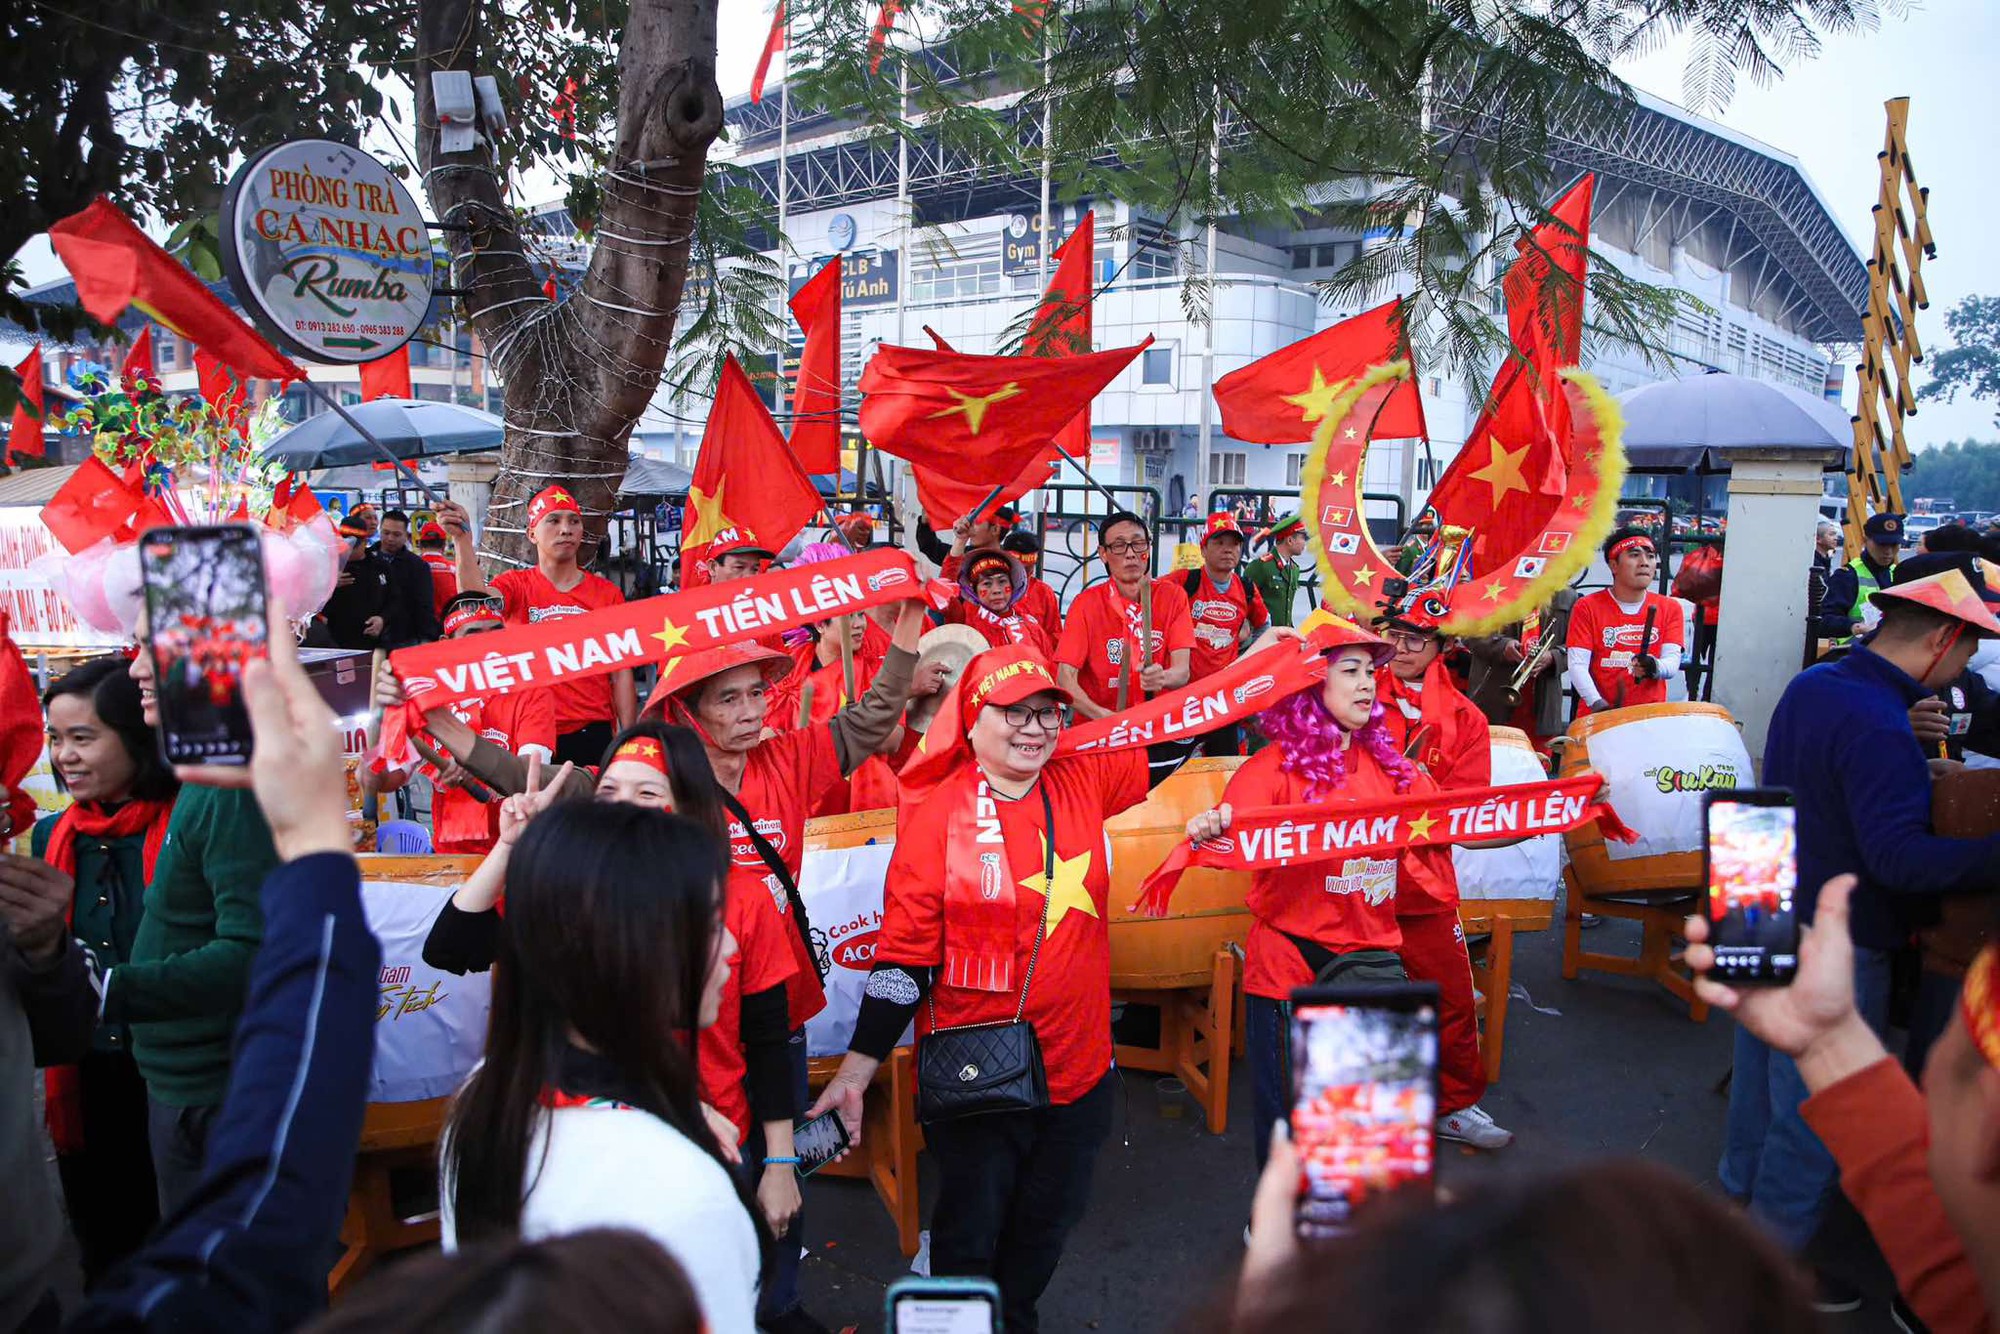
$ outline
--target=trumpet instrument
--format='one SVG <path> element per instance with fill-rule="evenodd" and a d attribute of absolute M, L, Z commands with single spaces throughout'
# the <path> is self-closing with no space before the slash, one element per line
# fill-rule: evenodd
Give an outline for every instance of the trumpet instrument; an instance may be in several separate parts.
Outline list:
<path fill-rule="evenodd" d="M 1547 659 L 1556 638 L 1545 631 L 1539 638 L 1534 650 L 1525 657 L 1501 692 L 1502 701 L 1510 709 L 1518 707 L 1528 683 L 1542 668 Z"/>

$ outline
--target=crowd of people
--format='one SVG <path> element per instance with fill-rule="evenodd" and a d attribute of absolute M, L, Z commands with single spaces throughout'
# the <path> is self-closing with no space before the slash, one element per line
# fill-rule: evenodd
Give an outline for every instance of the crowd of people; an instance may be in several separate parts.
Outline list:
<path fill-rule="evenodd" d="M 1277 518 L 1258 552 L 1230 513 L 1202 529 L 1200 568 L 1156 577 L 1149 522 L 1113 511 L 1093 533 L 1104 576 L 1064 606 L 1039 573 L 1039 545 L 1004 509 L 928 538 L 956 600 L 940 611 L 915 598 L 674 659 L 643 699 L 631 672 L 429 709 L 410 749 L 367 767 L 378 791 L 428 781 L 436 847 L 482 859 L 432 923 L 423 957 L 446 972 L 492 974 L 485 1057 L 454 1098 L 439 1154 L 445 1256 L 397 1265 L 321 1315 L 367 1090 L 381 954 L 362 917 L 337 732 L 282 631 L 244 679 L 257 741 L 248 771 L 165 768 L 148 653 L 81 665 L 42 697 L 52 767 L 71 804 L 36 827 L 29 856 L 0 855 L 0 1154 L 20 1192 L 0 1218 L 0 1327 L 473 1329 L 494 1323 L 726 1331 L 819 1329 L 798 1284 L 810 1202 L 792 1133 L 800 1118 L 835 1113 L 861 1145 L 864 1095 L 908 1028 L 919 1033 L 918 1104 L 939 1184 L 931 1219 L 930 1272 L 993 1279 L 1009 1330 L 1033 1331 L 1114 1121 L 1106 824 L 1196 753 L 1247 756 L 1187 836 L 1216 840 L 1250 807 L 1358 804 L 1491 784 L 1490 723 L 1516 721 L 1546 741 L 1548 696 L 1571 684 L 1581 712 L 1660 701 L 1688 646 L 1679 603 L 1658 594 L 1655 539 L 1623 528 L 1603 543 L 1612 586 L 1479 641 L 1451 637 L 1449 598 L 1394 595 L 1366 621 L 1297 606 L 1306 525 Z M 1923 1096 L 1882 1045 L 1887 960 L 1941 897 L 1991 887 L 2000 843 L 1932 834 L 1926 754 L 1939 696 L 1968 674 L 2000 593 L 1973 553 L 1937 551 L 1879 572 L 1864 637 L 1794 682 L 1772 725 L 1768 778 L 1797 792 L 1801 912 L 1814 923 L 1795 985 L 1759 993 L 1697 983 L 1740 1020 L 1722 1182 L 1748 1213 L 1650 1168 L 1594 1167 L 1437 1203 L 1389 1200 L 1325 1247 L 1296 1236 L 1289 997 L 1302 985 L 1426 981 L 1438 988 L 1438 1136 L 1492 1152 L 1514 1138 L 1480 1107 L 1485 1081 L 1455 863 L 1442 846 L 1253 872 L 1245 970 L 1257 1188 L 1241 1281 L 1195 1329 L 1592 1328 L 1808 1329 L 1815 1293 L 1797 1262 L 1837 1181 L 1873 1226 L 1913 1312 L 1935 1330 L 1987 1329 L 2000 1285 L 2000 961 L 1990 944 L 1931 999 Z M 422 593 L 437 636 L 465 639 L 616 604 L 619 590 L 583 568 L 584 515 L 554 486 L 526 508 L 535 565 L 485 578 L 463 509 L 444 503 L 411 552 L 403 515 L 382 515 L 379 551 L 356 535 L 346 622 L 391 645 L 415 623 L 366 600 L 377 592 Z M 826 1006 L 824 971 L 798 885 L 810 816 L 898 806 L 881 926 L 847 1053 L 817 1097 L 808 1091 L 805 1024 Z M 1146 750 L 1057 752 L 1062 731 L 1229 670 L 1246 654 L 1324 662 L 1324 676 L 1236 724 Z M 702 574 L 716 584 L 760 577 L 778 553 L 736 529 L 710 545 Z M 405 707 L 404 683 L 385 665 L 375 684 L 383 708 Z M 1578 1273 L 1571 1253 L 1587 1239 L 1613 1275 Z M 45 1133 L 59 1155 L 60 1200 L 40 1172 Z M 1705 923 L 1692 921 L 1688 962 L 1706 968 Z M 842 556 L 847 542 L 802 548 L 795 565 Z M 61 1272 L 80 1258 L 89 1291 L 79 1302 Z M 989 1077 L 962 1078 L 970 1043 Z"/>

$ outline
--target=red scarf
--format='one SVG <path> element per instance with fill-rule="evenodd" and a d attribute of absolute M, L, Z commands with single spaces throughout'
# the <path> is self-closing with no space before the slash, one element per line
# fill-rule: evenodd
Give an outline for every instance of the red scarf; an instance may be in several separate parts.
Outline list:
<path fill-rule="evenodd" d="M 944 984 L 961 989 L 1011 993 L 1016 945 L 1016 894 L 997 803 L 981 771 L 969 799 L 949 817 L 943 921 L 946 925 Z"/>
<path fill-rule="evenodd" d="M 109 841 L 144 834 L 142 861 L 144 879 L 150 883 L 167 831 L 173 806 L 172 801 L 131 801 L 108 813 L 94 803 L 76 802 L 60 816 L 52 830 L 43 857 L 48 864 L 74 877 L 76 873 L 76 839 L 80 836 Z M 84 1141 L 80 1075 L 76 1066 L 59 1066 L 45 1069 L 45 1120 L 54 1147 L 60 1155 L 83 1151 Z"/>
<path fill-rule="evenodd" d="M 1434 772 L 1444 756 L 1457 756 L 1468 740 L 1461 735 L 1463 717 L 1451 707 L 1454 698 L 1461 694 L 1442 654 L 1427 667 L 1420 688 L 1414 688 L 1385 666 L 1377 673 L 1378 689 L 1387 710 L 1395 714 L 1402 725 L 1396 733 L 1407 757 L 1424 766 L 1427 772 Z M 1421 743 L 1415 754 L 1409 751 L 1408 742 L 1422 733 Z M 1418 716 L 1413 720 L 1401 705 L 1408 703 Z M 1482 732 L 1481 745 L 1487 741 Z"/>
<path fill-rule="evenodd" d="M 1322 653 L 1303 650 L 1288 651 L 1282 644 L 1243 656 L 1223 670 L 1176 691 L 1167 692 L 1112 715 L 1064 729 L 1055 754 L 1120 751 L 1165 741 L 1180 740 L 1246 719 L 1299 691 L 1324 681 L 1329 661 Z"/>
<path fill-rule="evenodd" d="M 1410 849 L 1559 833 L 1597 822 L 1606 837 L 1632 843 L 1637 837 L 1598 796 L 1604 783 L 1603 775 L 1588 770 L 1576 776 L 1547 782 L 1416 794 L 1379 801 L 1330 805 L 1324 802 L 1235 810 L 1229 831 L 1198 844 L 1181 841 L 1145 882 L 1132 911 L 1147 916 L 1164 916 L 1180 876 L 1192 865 L 1246 872 L 1359 856 L 1374 857 Z"/>

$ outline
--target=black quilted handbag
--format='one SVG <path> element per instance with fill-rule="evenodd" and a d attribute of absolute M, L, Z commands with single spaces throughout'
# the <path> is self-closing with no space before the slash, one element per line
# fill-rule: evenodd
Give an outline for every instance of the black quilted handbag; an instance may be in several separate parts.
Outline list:
<path fill-rule="evenodd" d="M 917 1041 L 918 1120 L 930 1124 L 984 1114 L 1041 1110 L 1050 1104 L 1040 1044 L 1031 1023 L 1024 1020 L 1026 1000 L 1047 928 L 1048 902 L 1053 892 L 1056 833 L 1051 802 L 1045 785 L 1042 790 L 1047 838 L 1043 910 L 1014 1021 L 934 1030 Z M 935 1026 L 935 993 L 929 1001 Z"/>

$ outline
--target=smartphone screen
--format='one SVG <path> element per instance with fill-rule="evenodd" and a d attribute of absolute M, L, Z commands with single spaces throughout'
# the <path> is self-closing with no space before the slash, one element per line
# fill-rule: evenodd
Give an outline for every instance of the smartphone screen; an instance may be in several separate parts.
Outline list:
<path fill-rule="evenodd" d="M 1296 1217 L 1302 1237 L 1338 1236 L 1367 1201 L 1434 1177 L 1438 992 L 1435 984 L 1415 983 L 1391 987 L 1363 989 L 1307 989 L 1294 993 L 1292 1030 L 1293 1090 L 1291 1129 L 1303 1176 Z"/>
<path fill-rule="evenodd" d="M 241 688 L 243 664 L 267 652 L 267 586 L 258 533 L 246 525 L 149 529 L 139 541 L 148 626 L 147 649 L 153 657 L 163 753 L 170 764 L 245 764 L 252 754 L 251 728 Z"/>
<path fill-rule="evenodd" d="M 892 1283 L 887 1295 L 889 1334 L 993 1334 L 1000 1329 L 998 1288 L 989 1280 L 974 1278 L 939 1278 L 903 1277 Z"/>
<path fill-rule="evenodd" d="M 798 1170 L 801 1176 L 807 1176 L 834 1160 L 848 1145 L 849 1137 L 837 1112 L 829 1111 L 816 1118 L 799 1121 L 794 1128 L 794 1151 L 800 1160 Z"/>
<path fill-rule="evenodd" d="M 1718 980 L 1741 983 L 1789 983 L 1796 972 L 1800 932 L 1794 903 L 1797 884 L 1796 812 L 1789 792 L 1782 789 L 1744 789 L 1733 792 L 1710 792 L 1706 805 L 1706 909 L 1715 957 L 1712 973 Z"/>

